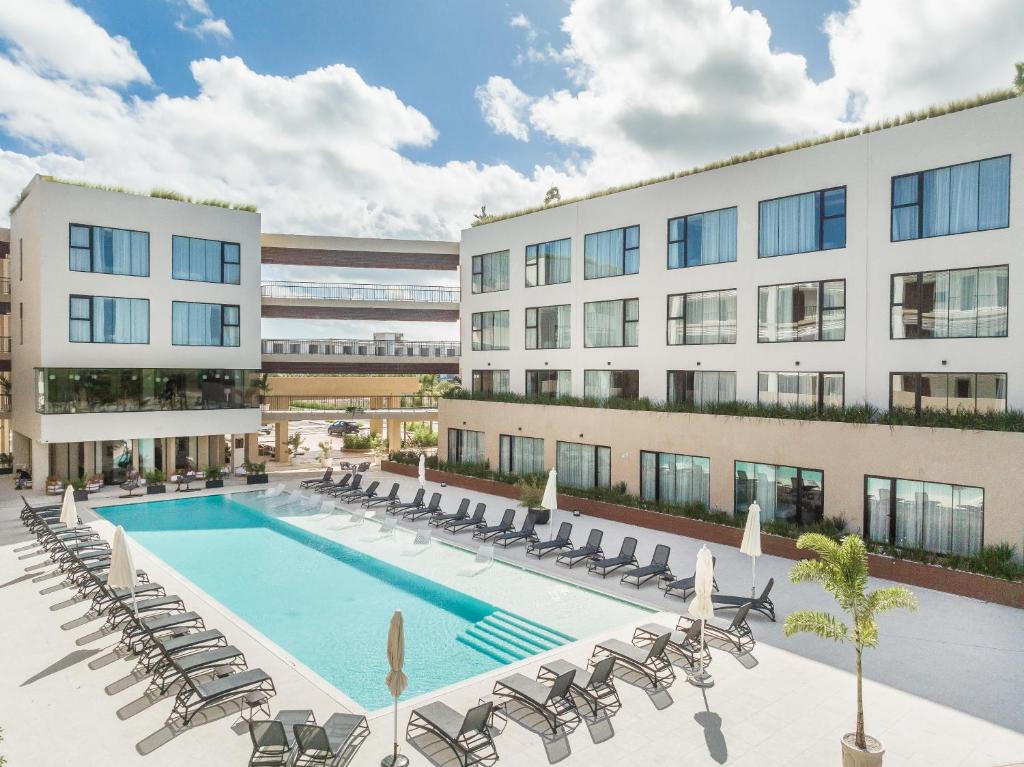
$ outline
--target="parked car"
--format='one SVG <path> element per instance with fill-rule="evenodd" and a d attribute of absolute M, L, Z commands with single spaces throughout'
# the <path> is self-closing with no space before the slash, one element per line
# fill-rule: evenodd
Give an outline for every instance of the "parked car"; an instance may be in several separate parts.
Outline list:
<path fill-rule="evenodd" d="M 327 430 L 329 436 L 344 436 L 348 434 L 357 434 L 361 431 L 361 427 L 358 422 L 345 420 L 338 420 L 331 424 Z"/>
<path fill-rule="evenodd" d="M 258 455 L 271 457 L 275 457 L 276 450 L 275 445 L 266 443 L 259 443 L 257 451 Z"/>

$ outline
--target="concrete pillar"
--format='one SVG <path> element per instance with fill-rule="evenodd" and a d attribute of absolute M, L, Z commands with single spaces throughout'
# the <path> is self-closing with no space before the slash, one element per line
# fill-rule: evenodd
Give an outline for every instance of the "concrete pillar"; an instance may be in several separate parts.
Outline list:
<path fill-rule="evenodd" d="M 14 431 L 12 448 L 13 452 L 13 464 L 15 468 L 22 466 L 30 466 L 32 458 L 32 441 L 24 435 Z"/>
<path fill-rule="evenodd" d="M 197 470 L 203 471 L 210 464 L 209 441 L 208 437 L 204 436 L 200 436 L 197 440 L 197 454 L 195 457 Z"/>
<path fill-rule="evenodd" d="M 94 441 L 84 442 L 84 469 L 86 477 L 91 477 L 98 473 L 96 468 L 95 455 L 96 450 Z"/>
<path fill-rule="evenodd" d="M 33 487 L 40 490 L 45 489 L 45 481 L 48 476 L 50 471 L 49 460 L 49 445 L 33 440 L 31 443 L 31 457 L 30 461 L 31 473 L 33 480 Z"/>
<path fill-rule="evenodd" d="M 275 431 L 275 460 L 279 462 L 287 462 L 289 459 L 287 446 L 288 432 L 288 421 L 277 421 L 274 423 Z"/>
<path fill-rule="evenodd" d="M 245 460 L 251 462 L 259 462 L 258 447 L 258 434 L 254 433 L 245 434 L 245 445 L 244 452 Z"/>
<path fill-rule="evenodd" d="M 382 433 L 384 424 L 384 419 L 377 417 L 379 418 L 369 418 L 369 428 L 370 434 L 378 434 Z"/>
<path fill-rule="evenodd" d="M 132 465 L 132 471 L 139 471 L 140 463 L 140 441 L 137 439 L 132 439 L 130 442 Z M 153 467 L 144 467 L 148 470 Z"/>
<path fill-rule="evenodd" d="M 387 444 L 389 452 L 397 451 L 401 449 L 401 439 L 402 423 L 401 419 L 395 418 L 389 418 L 387 421 Z"/>

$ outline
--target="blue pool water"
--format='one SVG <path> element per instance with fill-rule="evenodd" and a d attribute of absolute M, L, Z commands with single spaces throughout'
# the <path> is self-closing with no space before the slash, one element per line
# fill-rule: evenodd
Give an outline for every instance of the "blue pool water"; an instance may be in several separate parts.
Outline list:
<path fill-rule="evenodd" d="M 392 702 L 383 682 L 388 669 L 385 650 L 387 629 L 393 610 L 402 609 L 406 628 L 406 669 L 410 682 L 405 698 L 431 691 L 496 668 L 508 662 L 564 643 L 570 638 L 487 603 L 277 519 L 252 507 L 256 494 L 240 494 L 248 502 L 225 495 L 97 508 L 97 512 L 114 524 L 121 524 L 131 537 L 296 658 L 369 710 L 380 708 Z"/>

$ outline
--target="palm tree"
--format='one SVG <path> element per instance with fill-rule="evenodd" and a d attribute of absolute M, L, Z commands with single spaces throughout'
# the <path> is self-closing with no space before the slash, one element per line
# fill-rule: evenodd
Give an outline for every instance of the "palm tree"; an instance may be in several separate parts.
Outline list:
<path fill-rule="evenodd" d="M 858 749 L 866 750 L 862 689 L 862 650 L 877 646 L 879 636 L 876 615 L 898 608 L 917 610 L 916 598 L 908 589 L 898 586 L 882 588 L 867 593 L 869 571 L 866 546 L 858 535 L 847 535 L 838 542 L 820 533 L 807 533 L 800 536 L 796 544 L 797 548 L 813 551 L 819 558 L 798 561 L 790 570 L 790 579 L 793 583 L 816 582 L 833 596 L 842 610 L 850 616 L 852 626 L 848 626 L 838 618 L 824 611 L 805 610 L 792 613 L 785 618 L 784 631 L 786 637 L 804 631 L 839 642 L 852 641 L 855 649 L 857 710 L 855 744 Z"/>

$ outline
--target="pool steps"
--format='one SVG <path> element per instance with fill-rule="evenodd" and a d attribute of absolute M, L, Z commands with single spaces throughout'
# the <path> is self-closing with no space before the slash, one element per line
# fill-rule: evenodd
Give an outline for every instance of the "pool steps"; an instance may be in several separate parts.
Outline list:
<path fill-rule="evenodd" d="M 458 635 L 457 641 L 478 651 L 502 663 L 509 663 L 527 658 L 532 655 L 550 650 L 574 640 L 571 636 L 546 627 L 515 615 L 498 610 L 468 627 Z"/>

